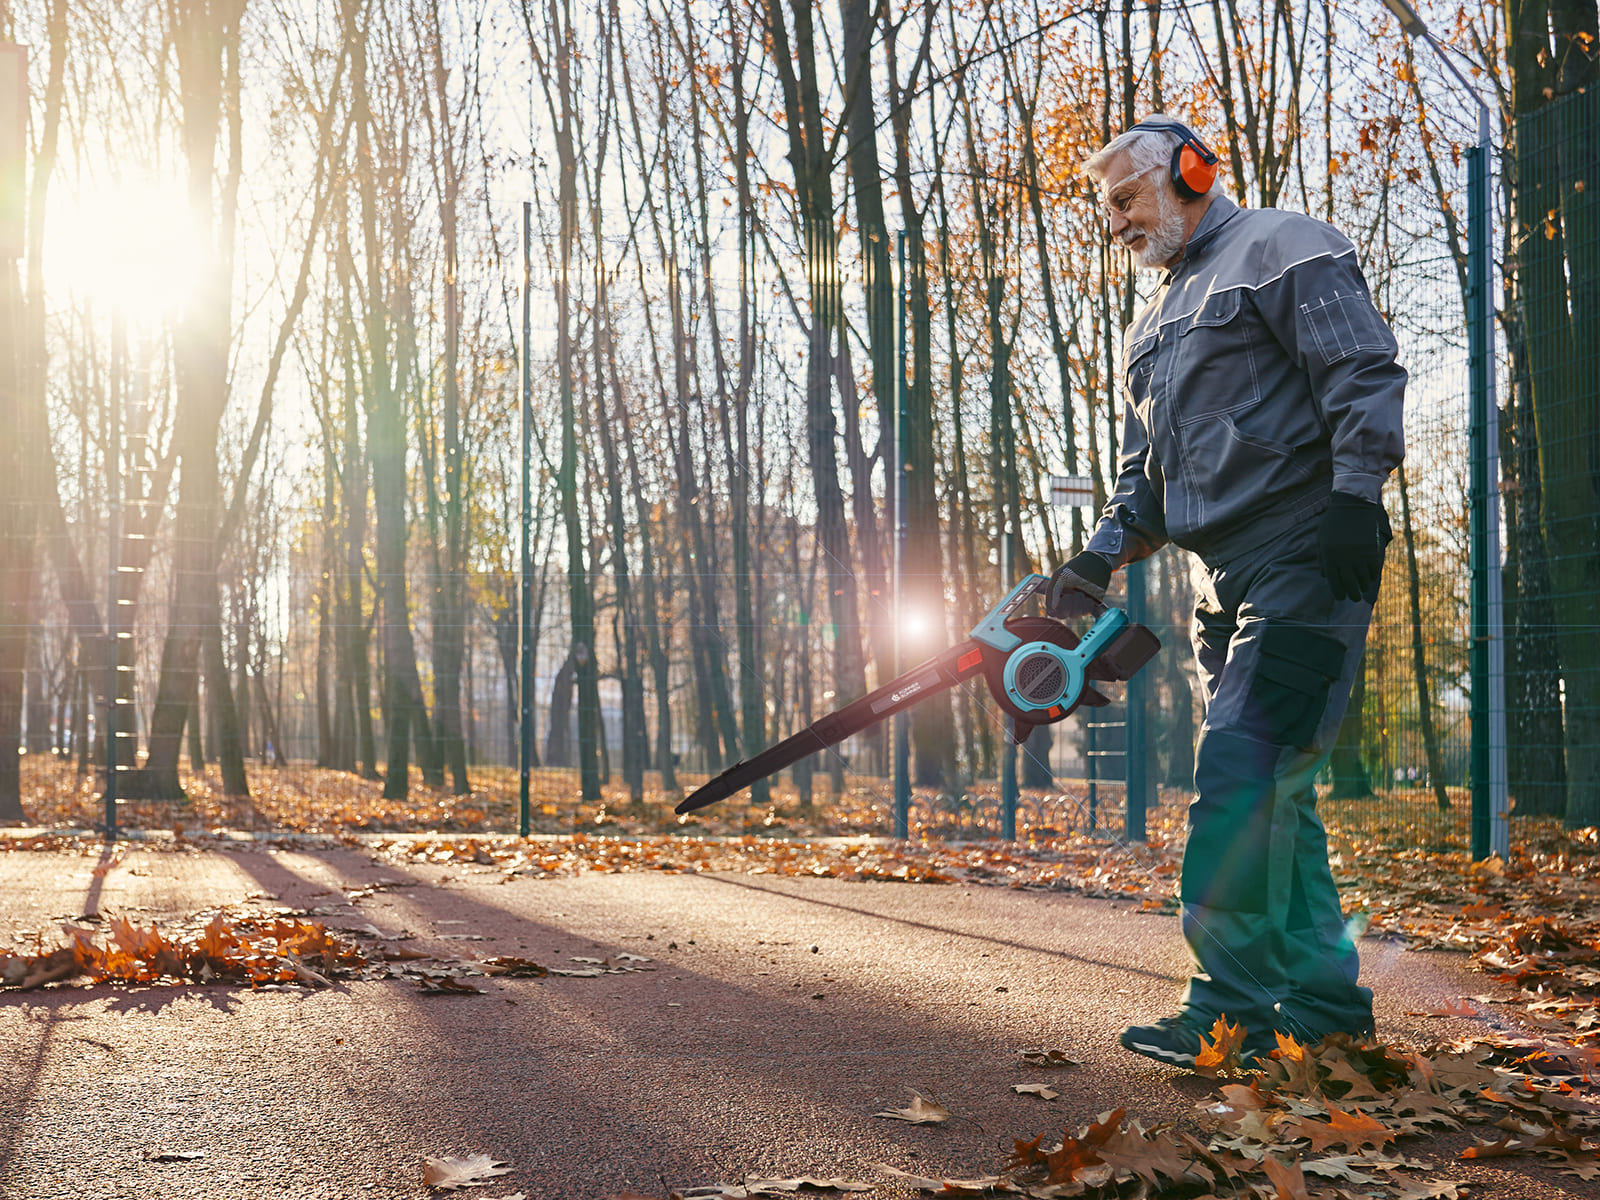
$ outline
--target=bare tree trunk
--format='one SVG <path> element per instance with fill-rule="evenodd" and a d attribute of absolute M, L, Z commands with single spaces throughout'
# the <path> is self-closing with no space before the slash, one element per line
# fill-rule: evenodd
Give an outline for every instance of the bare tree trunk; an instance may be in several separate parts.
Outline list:
<path fill-rule="evenodd" d="M 321 571 L 315 591 L 317 634 L 315 674 L 315 697 L 318 735 L 316 765 L 320 768 L 334 767 L 338 756 L 334 743 L 334 715 L 330 702 L 335 653 L 336 617 L 335 591 L 338 571 L 336 471 L 331 429 L 324 438 L 323 461 L 324 486 L 321 529 Z"/>
<path fill-rule="evenodd" d="M 957 319 L 959 308 L 957 276 L 951 254 L 950 217 L 942 172 L 934 182 L 939 208 L 938 234 L 948 349 L 953 448 L 952 453 L 951 509 L 956 551 L 952 557 L 957 566 L 958 591 L 962 604 L 960 612 L 963 626 L 970 629 L 980 619 L 985 608 L 980 588 L 975 526 L 975 503 L 968 470 L 963 397 L 965 355 L 961 352 Z M 978 720 L 971 694 L 963 691 L 959 699 L 966 744 L 969 775 L 987 777 L 993 775 L 996 748 L 989 722 Z"/>
<path fill-rule="evenodd" d="M 673 749 L 670 658 L 672 609 L 670 570 L 664 578 L 656 575 L 658 556 L 652 536 L 652 527 L 663 525 L 660 558 L 671 562 L 663 520 L 657 523 L 647 503 L 629 408 L 624 403 L 619 410 L 623 444 L 627 459 L 631 495 L 640 544 L 640 592 L 647 651 L 655 695 L 656 719 L 656 765 L 661 774 L 663 791 L 670 797 L 680 792 Z M 647 298 L 643 314 L 653 373 L 670 432 L 670 409 L 657 334 L 654 306 Z M 646 154 L 646 141 L 633 86 L 628 56 L 622 56 L 621 75 L 635 142 L 641 155 Z M 645 179 L 643 202 L 663 259 L 667 259 L 658 203 L 649 180 Z M 639 238 L 634 240 L 636 270 L 642 285 L 647 276 Z"/>
<path fill-rule="evenodd" d="M 45 206 L 57 151 L 68 37 L 66 0 L 52 0 L 47 21 L 49 49 L 41 138 L 34 159 L 29 199 L 26 254 L 29 265 L 26 304 L 14 260 L 0 262 L 0 422 L 12 433 L 0 455 L 5 477 L 0 482 L 0 821 L 22 821 L 19 751 L 23 708 L 23 682 L 31 620 L 30 606 L 35 577 L 35 536 L 42 509 L 49 515 L 52 532 L 64 526 L 45 402 L 45 322 L 42 263 Z M 80 576 L 58 571 L 62 589 L 70 604 L 76 595 L 80 636 L 87 634 L 92 603 Z"/>
<path fill-rule="evenodd" d="M 728 758 L 736 761 L 765 747 L 764 669 L 756 650 L 757 630 L 751 576 L 749 447 L 747 413 L 755 350 L 751 316 L 750 274 L 753 250 L 749 220 L 753 205 L 749 177 L 748 115 L 743 107 L 744 46 L 735 16 L 730 10 L 734 145 L 730 147 L 735 175 L 739 262 L 739 361 L 735 378 L 726 363 L 714 275 L 701 97 L 697 87 L 689 95 L 695 175 L 695 213 L 698 223 L 703 299 L 708 322 L 717 396 L 716 412 L 729 497 L 729 531 L 733 560 L 734 608 L 739 667 L 741 734 L 726 683 L 726 636 L 712 629 L 713 696 L 718 702 L 718 720 Z M 770 784 L 763 778 L 749 788 L 751 805 L 770 803 Z M 693 21 L 686 22 L 688 59 L 695 62 L 701 56 Z M 715 587 L 707 587 L 707 615 L 715 623 L 718 609 Z M 708 478 L 714 471 L 712 455 L 705 455 Z M 702 576 L 714 581 L 721 573 L 712 569 Z M 715 537 L 707 539 L 714 566 Z"/>
<path fill-rule="evenodd" d="M 1551 26 L 1557 56 L 1558 121 L 1544 124 L 1558 148 L 1559 183 L 1552 200 L 1559 196 L 1569 284 L 1572 347 L 1578 356 L 1566 364 L 1565 378 L 1559 388 L 1535 392 L 1535 419 L 1539 423 L 1544 533 L 1551 560 L 1565 690 L 1566 765 L 1568 769 L 1567 828 L 1600 826 L 1600 643 L 1593 634 L 1600 629 L 1600 367 L 1600 202 L 1600 152 L 1594 137 L 1600 122 L 1600 42 L 1596 0 L 1550 0 Z"/>
<path fill-rule="evenodd" d="M 460 383 L 461 303 L 457 246 L 458 200 L 465 166 L 456 143 L 457 126 L 448 91 L 449 69 L 446 64 L 438 0 L 431 0 L 429 14 L 436 121 L 434 164 L 444 256 L 443 298 L 445 311 L 443 444 L 445 493 L 443 506 L 444 554 L 435 588 L 433 647 L 438 735 L 456 795 L 470 793 L 462 726 L 461 677 L 466 631 L 464 576 L 466 545 L 463 462 L 460 428 Z M 469 78 L 463 84 L 469 95 L 473 84 Z"/>
<path fill-rule="evenodd" d="M 616 602 L 612 623 L 622 697 L 621 770 L 633 806 L 642 807 L 644 800 L 644 773 L 648 757 L 648 732 L 645 722 L 639 640 L 625 518 L 622 471 L 613 430 L 614 418 L 621 427 L 625 396 L 615 354 L 615 334 L 604 247 L 602 196 L 605 189 L 603 174 L 615 106 L 615 50 L 619 34 L 617 6 L 613 0 L 607 11 L 608 22 L 602 30 L 607 101 L 588 178 L 591 228 L 594 244 L 594 349 L 597 426 L 606 476 L 606 521 L 609 526 Z M 612 404 L 606 404 L 608 385 Z"/>
<path fill-rule="evenodd" d="M 897 402 L 896 303 L 892 268 L 893 254 L 884 209 L 882 175 L 877 143 L 874 74 L 871 61 L 874 7 L 868 0 L 839 0 L 843 44 L 844 104 L 843 124 L 848 132 L 846 159 L 856 203 L 857 224 L 865 265 L 865 293 L 872 390 L 877 405 L 881 447 L 893 445 Z M 890 594 L 885 561 L 892 561 L 893 523 L 886 523 L 887 539 L 880 533 L 871 482 L 880 453 L 867 454 L 861 444 L 857 419 L 859 404 L 841 372 L 846 448 L 852 483 L 852 507 L 866 593 L 879 599 L 870 605 L 866 625 L 880 683 L 891 678 L 895 615 L 885 601 Z M 889 726 L 884 722 L 869 735 L 877 757 L 887 759 Z M 889 463 L 885 462 L 885 512 L 893 513 L 897 485 Z M 840 364 L 848 363 L 848 340 L 840 336 Z M 902 204 L 914 204 L 910 195 L 902 195 Z"/>
<path fill-rule="evenodd" d="M 806 403 L 807 436 L 818 535 L 825 560 L 823 580 L 834 630 L 834 693 L 840 700 L 866 691 L 856 582 L 836 453 L 837 428 L 831 390 L 834 367 L 832 338 L 841 318 L 834 202 L 831 189 L 831 141 L 824 131 L 811 7 L 803 0 L 795 0 L 791 8 L 795 31 L 792 46 L 782 0 L 765 0 L 765 14 L 770 55 L 783 89 L 790 163 L 796 185 L 797 215 L 803 231 L 809 310 Z M 830 780 L 836 796 L 843 789 L 843 761 L 839 754 L 830 757 Z"/>
<path fill-rule="evenodd" d="M 1413 662 L 1419 717 L 1430 779 L 1439 809 L 1447 812 L 1451 805 L 1445 787 L 1441 752 L 1434 718 L 1422 629 L 1420 605 L 1420 582 L 1414 543 L 1414 528 L 1412 520 L 1406 471 L 1403 465 L 1396 470 L 1402 509 L 1402 524 L 1408 571 L 1408 586 Z"/>
<path fill-rule="evenodd" d="M 555 283 L 561 446 L 557 483 L 567 547 L 568 601 L 578 704 L 578 763 L 583 801 L 600 801 L 598 663 L 595 651 L 594 597 L 588 571 L 577 489 L 577 427 L 573 379 L 576 366 L 573 344 L 572 279 L 573 256 L 577 248 L 577 150 L 574 127 L 576 117 L 572 81 L 574 29 L 570 5 L 563 0 L 548 0 L 542 24 L 550 43 L 549 50 L 534 34 L 533 10 L 527 0 L 523 2 L 523 16 L 530 49 L 549 104 L 557 154 L 559 226 L 558 268 Z"/>
<path fill-rule="evenodd" d="M 178 57 L 189 200 L 196 226 L 212 238 L 212 259 L 201 284 L 202 296 L 189 308 L 178 331 L 175 352 L 179 412 L 173 437 L 182 466 L 173 558 L 173 596 L 151 724 L 148 761 L 139 782 L 130 781 L 129 794 L 182 798 L 177 771 L 183 729 L 197 702 L 201 645 L 208 623 L 216 620 L 218 606 L 217 555 L 220 495 L 217 455 L 220 426 L 227 403 L 232 241 L 240 163 L 238 149 L 238 43 L 244 0 L 220 3 L 215 10 L 201 0 L 173 0 L 171 33 Z M 214 195 L 216 151 L 224 109 L 230 117 L 230 163 L 220 199 Z M 231 794 L 244 795 L 242 771 L 229 788 Z M 219 688 L 218 705 L 229 703 L 227 693 Z M 238 750 L 219 747 L 220 756 Z"/>
<path fill-rule="evenodd" d="M 248 797 L 248 787 L 244 765 L 243 737 L 223 655 L 220 614 L 215 612 L 202 637 L 206 687 L 213 694 L 218 727 L 217 750 L 225 794 L 234 797 Z M 195 725 L 199 724 L 197 711 Z"/>
<path fill-rule="evenodd" d="M 577 669 L 576 654 L 570 652 L 553 678 L 547 720 L 547 729 L 544 759 L 545 766 L 555 768 L 569 768 L 573 765 L 571 736 L 572 704 Z"/>
<path fill-rule="evenodd" d="M 912 103 L 922 87 L 923 72 L 928 71 L 938 6 L 929 5 L 925 11 L 920 44 L 902 83 L 898 51 L 900 27 L 884 8 L 882 25 L 891 103 L 889 115 L 894 144 L 894 171 L 906 241 L 905 294 L 907 332 L 911 343 L 910 378 L 907 382 L 907 432 L 903 456 L 906 475 L 906 539 L 903 586 L 907 615 L 916 614 L 927 633 L 902 660 L 902 668 L 943 650 L 948 643 L 944 617 L 945 599 L 936 472 L 931 314 L 923 214 L 913 184 Z M 910 715 L 915 785 L 951 792 L 957 787 L 958 767 L 953 713 L 948 695 L 940 695 L 918 705 Z M 895 471 L 885 471 L 892 488 Z"/>
<path fill-rule="evenodd" d="M 22 822 L 26 816 L 21 803 L 20 747 L 23 706 L 23 683 L 28 641 L 29 609 L 32 580 L 34 505 L 26 486 L 28 474 L 24 464 L 27 438 L 6 438 L 0 450 L 0 822 Z M 0 262 L 0 401 L 0 418 L 13 430 L 20 426 L 23 378 L 18 331 L 22 316 L 22 303 L 15 261 Z"/>
<path fill-rule="evenodd" d="M 1548 555 L 1540 525 L 1541 495 L 1537 437 L 1532 409 L 1525 328 L 1511 272 L 1507 272 L 1505 309 L 1502 317 L 1510 369 L 1509 392 L 1501 423 L 1502 494 L 1506 508 L 1506 553 L 1503 569 L 1506 639 L 1506 705 L 1509 791 L 1519 815 L 1564 815 L 1566 805 L 1567 781 L 1560 663 Z"/>

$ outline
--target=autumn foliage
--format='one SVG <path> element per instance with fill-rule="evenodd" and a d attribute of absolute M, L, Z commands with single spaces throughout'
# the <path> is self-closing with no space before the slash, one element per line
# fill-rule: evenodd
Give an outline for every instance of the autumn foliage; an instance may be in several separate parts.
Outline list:
<path fill-rule="evenodd" d="M 47 950 L 39 936 L 34 953 L 27 955 L 0 955 L 0 985 L 27 988 L 83 976 L 94 982 L 141 984 L 164 982 L 295 983 L 316 986 L 327 985 L 332 977 L 364 965 L 365 959 L 355 945 L 317 924 L 295 919 L 276 919 L 269 922 L 231 921 L 218 913 L 196 935 L 186 936 L 135 925 L 122 917 L 109 921 L 103 940 L 93 931 L 71 923 L 65 927 L 66 943 Z"/>

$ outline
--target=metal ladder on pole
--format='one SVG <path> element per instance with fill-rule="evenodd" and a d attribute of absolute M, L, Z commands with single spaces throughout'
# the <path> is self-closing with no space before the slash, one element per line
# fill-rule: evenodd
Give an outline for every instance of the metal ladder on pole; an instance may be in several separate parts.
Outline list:
<path fill-rule="evenodd" d="M 107 466 L 110 513 L 108 532 L 107 676 L 104 684 L 105 744 L 104 823 L 107 840 L 116 838 L 123 779 L 137 768 L 138 735 L 135 690 L 137 659 L 135 617 L 151 552 L 153 467 L 148 436 L 148 416 L 141 401 L 135 400 L 124 427 L 122 396 L 113 395 L 109 407 Z M 113 330 L 113 354 L 121 353 L 125 382 L 128 378 L 125 332 L 117 322 Z"/>
<path fill-rule="evenodd" d="M 1126 782 L 1126 748 L 1102 749 L 1100 745 L 1103 731 L 1122 731 L 1122 740 L 1125 748 L 1127 720 L 1114 721 L 1088 721 L 1084 723 L 1086 734 L 1085 767 L 1087 778 L 1089 812 L 1088 831 L 1093 833 L 1098 827 L 1098 785 L 1101 781 L 1112 782 L 1112 776 L 1102 776 L 1100 769 L 1101 760 L 1109 758 L 1124 758 L 1124 770 L 1121 782 Z"/>

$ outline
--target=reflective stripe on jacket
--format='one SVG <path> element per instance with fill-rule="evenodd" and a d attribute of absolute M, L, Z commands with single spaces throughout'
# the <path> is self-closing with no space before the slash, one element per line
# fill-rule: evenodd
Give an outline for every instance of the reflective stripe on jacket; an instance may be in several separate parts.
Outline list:
<path fill-rule="evenodd" d="M 1323 510 L 1333 489 L 1378 502 L 1385 479 L 1403 458 L 1402 404 L 1407 374 L 1396 362 L 1397 342 L 1373 303 L 1348 239 L 1327 224 L 1301 214 L 1272 209 L 1244 210 L 1217 196 L 1197 227 L 1181 259 L 1125 333 L 1124 418 L 1117 484 L 1088 547 L 1119 565 L 1143 557 L 1169 540 L 1213 560 L 1251 549 Z"/>

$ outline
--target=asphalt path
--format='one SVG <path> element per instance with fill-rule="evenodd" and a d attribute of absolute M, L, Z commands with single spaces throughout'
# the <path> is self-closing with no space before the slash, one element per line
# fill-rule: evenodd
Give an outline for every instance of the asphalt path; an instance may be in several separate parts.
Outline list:
<path fill-rule="evenodd" d="M 1187 964 L 1176 921 L 1124 903 L 1003 887 L 908 885 L 750 875 L 637 872 L 536 880 L 477 865 L 394 865 L 357 850 L 254 847 L 221 851 L 132 851 L 97 876 L 94 856 L 35 852 L 0 853 L 0 936 L 33 932 L 86 912 L 147 922 L 225 905 L 317 908 L 328 925 L 414 935 L 409 945 L 463 961 L 508 954 L 575 969 L 574 959 L 648 958 L 647 969 L 592 978 L 490 979 L 482 996 L 425 995 L 407 980 L 353 981 L 328 989 L 254 990 L 228 986 L 59 988 L 0 996 L 0 1197 L 202 1198 L 421 1196 L 424 1157 L 488 1153 L 515 1168 L 473 1196 L 592 1197 L 630 1191 L 652 1195 L 747 1177 L 815 1176 L 880 1181 L 877 1162 L 922 1175 L 974 1176 L 998 1170 L 1016 1138 L 1078 1126 L 1115 1107 L 1150 1122 L 1183 1117 L 1215 1084 L 1128 1054 L 1115 1044 L 1121 1027 L 1172 1011 Z M 1377 990 L 1379 1036 L 1415 1044 L 1492 1029 L 1496 1009 L 1477 1020 L 1407 1016 L 1493 990 L 1457 958 L 1363 942 L 1364 980 Z M 1554 1174 L 1450 1164 L 1454 1178 L 1482 1178 L 1497 1196 L 1555 1197 Z M 955 1114 L 945 1126 L 923 1128 L 872 1116 L 907 1103 L 914 1088 Z M 1056 1047 L 1084 1065 L 1060 1070 L 1028 1067 L 1018 1050 Z M 1053 1102 L 1012 1092 L 1012 1085 L 1040 1081 L 1061 1092 Z M 148 1161 L 159 1151 L 204 1152 L 192 1161 Z M 345 893 L 381 881 L 390 888 L 351 902 Z"/>

